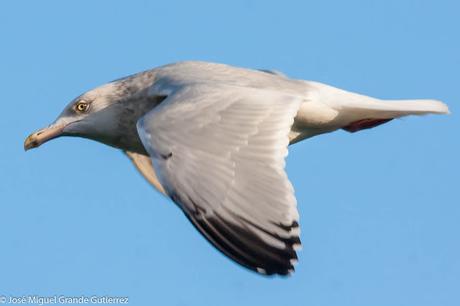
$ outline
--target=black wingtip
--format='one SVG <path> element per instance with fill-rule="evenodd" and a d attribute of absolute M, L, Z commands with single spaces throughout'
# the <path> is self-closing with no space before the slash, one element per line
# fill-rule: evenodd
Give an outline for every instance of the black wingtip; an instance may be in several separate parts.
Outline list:
<path fill-rule="evenodd" d="M 254 232 L 250 230 L 245 226 L 230 222 L 216 214 L 210 217 L 195 211 L 195 214 L 185 214 L 196 228 L 204 235 L 207 240 L 215 246 L 223 253 L 242 266 L 261 275 L 271 277 L 277 275 L 287 277 L 293 274 L 295 270 L 294 266 L 297 262 L 296 247 L 301 244 L 299 236 L 292 236 L 282 237 L 275 234 L 263 231 L 273 238 L 284 243 L 285 247 L 282 249 L 267 243 Z M 296 221 L 289 226 L 283 225 L 278 225 L 288 233 L 292 228 L 299 227 Z M 241 218 L 243 224 L 248 221 Z M 194 215 L 199 213 L 199 216 Z"/>

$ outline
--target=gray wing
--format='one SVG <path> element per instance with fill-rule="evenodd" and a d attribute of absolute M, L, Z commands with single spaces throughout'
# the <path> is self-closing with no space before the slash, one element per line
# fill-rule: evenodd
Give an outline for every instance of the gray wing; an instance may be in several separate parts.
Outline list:
<path fill-rule="evenodd" d="M 301 102 L 298 97 L 275 91 L 213 84 L 197 84 L 184 86 L 171 90 L 166 100 L 139 120 L 137 126 L 140 137 L 152 160 L 159 179 L 166 192 L 202 234 L 222 252 L 243 266 L 264 274 L 288 274 L 294 270 L 293 265 L 297 258 L 295 248 L 300 245 L 296 201 L 293 189 L 284 170 L 289 140 L 288 135 Z"/>

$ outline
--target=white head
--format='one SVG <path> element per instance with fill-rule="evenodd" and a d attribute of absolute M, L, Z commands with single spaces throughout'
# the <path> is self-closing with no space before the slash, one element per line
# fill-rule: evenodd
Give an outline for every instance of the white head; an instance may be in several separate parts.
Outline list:
<path fill-rule="evenodd" d="M 94 140 L 122 149 L 141 153 L 145 152 L 136 130 L 136 124 L 138 119 L 162 101 L 166 97 L 152 97 L 148 95 L 148 90 L 154 79 L 152 72 L 144 72 L 100 86 L 81 95 L 69 103 L 58 118 L 50 125 L 31 134 L 25 141 L 24 146 L 25 150 L 35 148 L 52 139 L 62 136 L 77 136 Z"/>

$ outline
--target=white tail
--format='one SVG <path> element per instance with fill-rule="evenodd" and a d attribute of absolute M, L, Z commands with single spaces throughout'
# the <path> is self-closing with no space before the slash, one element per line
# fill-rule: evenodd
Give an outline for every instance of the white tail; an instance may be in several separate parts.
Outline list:
<path fill-rule="evenodd" d="M 295 123 L 290 136 L 291 143 L 297 142 L 303 139 L 324 133 L 331 132 L 338 129 L 343 129 L 350 132 L 354 132 L 374 127 L 387 122 L 395 118 L 410 115 L 441 114 L 449 114 L 448 106 L 439 101 L 433 100 L 382 100 L 346 91 L 317 82 L 305 81 L 307 87 L 305 101 L 301 106 L 295 119 Z"/>
<path fill-rule="evenodd" d="M 314 88 L 314 97 L 319 102 L 325 104 L 338 112 L 340 117 L 346 117 L 351 120 L 358 120 L 370 118 L 387 119 L 410 115 L 439 114 L 448 114 L 449 112 L 447 105 L 439 101 L 433 100 L 382 100 L 362 95 L 349 92 L 323 84 L 315 82 L 308 82 L 308 84 Z"/>

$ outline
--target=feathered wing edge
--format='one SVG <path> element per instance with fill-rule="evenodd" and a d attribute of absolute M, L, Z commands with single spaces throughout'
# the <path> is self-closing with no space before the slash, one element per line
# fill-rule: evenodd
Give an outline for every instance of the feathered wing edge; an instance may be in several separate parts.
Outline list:
<path fill-rule="evenodd" d="M 301 101 L 295 97 L 254 89 L 244 89 L 248 94 L 235 95 L 234 87 L 219 87 L 194 87 L 170 100 L 138 121 L 138 130 L 142 141 L 153 160 L 153 164 L 167 193 L 208 241 L 223 253 L 246 268 L 265 275 L 287 275 L 294 271 L 294 265 L 297 261 L 296 249 L 300 246 L 298 216 L 293 189 L 284 171 L 284 159 L 287 154 L 288 135 Z M 235 138 L 216 146 L 226 133 L 232 134 L 240 130 Z M 235 179 L 239 189 L 228 189 L 223 195 L 220 186 L 232 186 Z M 233 162 L 221 158 L 229 151 L 234 153 Z M 207 157 L 217 162 L 223 162 L 210 170 Z M 221 101 L 208 100 L 200 101 L 205 97 L 218 97 Z M 260 156 L 264 162 L 249 162 L 256 156 Z M 278 198 L 271 198 L 270 193 L 279 194 Z M 242 147 L 233 147 L 236 142 L 241 142 Z M 219 175 L 216 171 L 223 168 L 227 169 Z M 229 169 L 224 167 L 229 167 L 233 177 L 227 177 Z M 200 111 L 204 107 L 207 111 L 206 116 Z M 256 175 L 266 178 L 259 182 Z M 267 165 L 276 162 L 274 168 Z M 205 184 L 211 184 L 215 189 Z"/>
<path fill-rule="evenodd" d="M 297 221 L 288 226 L 276 224 L 280 229 L 286 232 L 286 236 L 282 237 L 266 230 L 250 221 L 227 210 L 225 211 L 231 214 L 236 222 L 232 222 L 216 213 L 210 216 L 206 215 L 204 211 L 198 208 L 194 211 L 184 211 L 185 216 L 189 219 L 196 229 L 202 233 L 205 238 L 221 252 L 243 266 L 258 273 L 266 275 L 288 275 L 294 272 L 294 266 L 297 262 L 297 258 L 296 249 L 300 248 L 301 242 L 298 235 L 293 235 L 287 234 L 294 232 L 299 233 L 299 225 Z M 285 244 L 285 248 L 281 249 L 268 244 L 253 230 L 254 228 Z M 174 194 L 171 198 L 175 203 L 182 203 Z"/>

